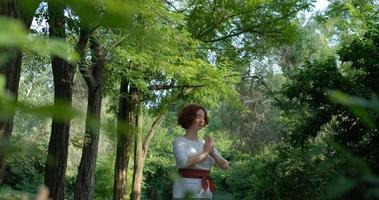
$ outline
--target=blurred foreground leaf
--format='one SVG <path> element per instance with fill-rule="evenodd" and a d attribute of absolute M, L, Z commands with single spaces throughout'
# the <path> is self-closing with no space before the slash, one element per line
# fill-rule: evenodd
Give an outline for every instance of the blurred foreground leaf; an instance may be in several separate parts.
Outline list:
<path fill-rule="evenodd" d="M 347 95 L 347 94 L 340 91 L 330 91 L 329 94 L 330 99 L 334 102 L 345 106 L 349 107 L 352 113 L 353 113 L 362 120 L 362 121 L 366 126 L 370 128 L 374 128 L 376 127 L 374 122 L 367 109 L 373 110 L 379 113 L 379 102 L 377 98 L 375 97 L 369 100 L 363 98 Z"/>
<path fill-rule="evenodd" d="M 29 34 L 25 29 L 23 25 L 20 21 L 5 17 L 0 17 L 0 48 L 11 48 L 16 47 L 25 50 L 34 52 L 43 56 L 47 56 L 52 55 L 59 57 L 67 61 L 72 63 L 78 61 L 78 56 L 73 47 L 69 45 L 63 41 L 55 39 L 48 39 L 33 35 Z M 0 58 L 3 63 L 4 57 L 3 52 Z"/>
<path fill-rule="evenodd" d="M 335 199 L 350 192 L 354 190 L 361 190 L 362 194 L 366 196 L 370 196 L 379 197 L 376 192 L 379 188 L 379 177 L 376 176 L 367 164 L 362 158 L 358 157 L 353 154 L 347 149 L 341 145 L 331 141 L 330 145 L 334 147 L 337 153 L 343 156 L 342 162 L 345 167 L 339 170 L 339 175 L 335 176 L 329 184 L 327 193 L 330 199 Z"/>
<path fill-rule="evenodd" d="M 4 75 L 0 74 L 0 97 L 3 96 L 5 89 L 5 79 Z"/>
<path fill-rule="evenodd" d="M 338 176 L 335 180 L 333 180 L 328 188 L 328 193 L 330 197 L 335 197 L 339 196 L 339 195 L 347 192 L 353 188 L 357 185 L 357 182 L 346 177 L 341 175 L 342 176 Z"/>

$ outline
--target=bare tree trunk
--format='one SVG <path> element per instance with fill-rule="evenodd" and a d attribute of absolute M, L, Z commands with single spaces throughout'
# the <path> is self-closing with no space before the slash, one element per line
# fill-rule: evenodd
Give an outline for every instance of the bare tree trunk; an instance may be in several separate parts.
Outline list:
<path fill-rule="evenodd" d="M 0 51 L 8 53 L 9 59 L 5 65 L 0 67 L 0 74 L 4 74 L 6 78 L 6 89 L 12 94 L 17 102 L 18 90 L 20 76 L 22 57 L 22 53 L 20 49 L 13 48 L 9 49 L 3 49 Z M 6 163 L 5 164 L 6 152 L 12 131 L 13 125 L 14 114 L 14 110 L 12 110 L 7 120 L 0 122 L 0 185 L 3 184 L 5 175 Z M 29 28 L 33 18 L 33 15 L 28 12 L 22 12 L 19 7 L 21 2 L 14 0 L 0 0 L 0 15 L 6 16 L 11 18 L 20 19 L 25 23 L 25 27 Z M 35 11 L 37 7 L 37 1 L 29 1 L 30 8 L 28 9 Z"/>
<path fill-rule="evenodd" d="M 119 103 L 117 135 L 117 148 L 115 164 L 114 184 L 113 193 L 113 200 L 122 200 L 126 199 L 127 176 L 128 166 L 131 151 L 132 137 L 135 130 L 135 120 L 136 116 L 135 109 L 135 104 L 131 94 L 135 93 L 135 89 L 129 84 L 127 80 L 123 79 L 120 86 L 120 94 Z"/>
<path fill-rule="evenodd" d="M 143 155 L 142 147 L 143 139 L 143 113 L 141 105 L 139 105 L 138 108 L 137 125 L 138 123 L 136 134 L 134 138 L 135 138 L 134 157 L 134 163 L 133 180 L 131 198 L 131 200 L 140 200 L 141 196 L 141 189 L 143 170 L 143 166 L 144 162 Z"/>
<path fill-rule="evenodd" d="M 159 126 L 164 118 L 165 110 L 162 110 L 158 115 L 154 121 L 144 141 L 143 138 L 143 117 L 142 104 L 141 104 L 139 109 L 138 120 L 137 118 L 138 124 L 138 129 L 137 134 L 135 137 L 135 144 L 134 161 L 133 184 L 131 198 L 133 200 L 140 200 L 141 196 L 141 189 L 143 177 L 143 171 L 144 165 L 148 150 L 149 145 L 151 140 L 155 134 L 156 130 Z"/>
<path fill-rule="evenodd" d="M 86 122 L 86 128 L 85 132 L 84 143 L 81 160 L 78 171 L 75 187 L 74 200 L 89 200 L 93 199 L 96 165 L 98 151 L 99 135 L 102 94 L 103 76 L 103 72 L 105 61 L 100 45 L 96 39 L 92 37 L 90 41 L 90 46 L 92 53 L 92 60 L 93 65 L 91 69 L 87 69 L 82 62 L 80 68 L 88 87 L 88 98 Z M 79 38 L 87 37 L 85 32 L 81 31 L 81 37 Z"/>
<path fill-rule="evenodd" d="M 50 192 L 49 197 L 55 200 L 64 200 L 64 181 L 67 163 L 68 150 L 69 140 L 70 120 L 58 121 L 55 116 L 53 116 L 52 123 L 52 129 L 48 148 L 48 152 L 45 169 L 45 177 L 44 181 Z M 58 105 L 59 102 L 63 101 L 71 106 L 72 102 L 72 89 L 74 73 L 73 67 L 68 63 L 62 59 L 57 57 L 52 57 L 52 64 L 54 83 L 54 105 Z M 48 7 L 49 19 L 49 33 L 51 38 L 59 38 L 64 40 L 66 39 L 65 30 L 64 9 L 64 5 L 58 3 L 62 3 L 64 2 L 49 1 Z"/>

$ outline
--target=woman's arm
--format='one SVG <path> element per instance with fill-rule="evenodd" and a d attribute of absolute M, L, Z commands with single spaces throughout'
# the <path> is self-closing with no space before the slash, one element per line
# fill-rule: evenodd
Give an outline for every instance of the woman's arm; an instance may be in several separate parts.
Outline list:
<path fill-rule="evenodd" d="M 187 156 L 186 152 L 185 151 L 185 145 L 180 143 L 181 142 L 174 142 L 173 149 L 174 147 L 174 152 L 177 165 L 178 168 L 186 168 L 193 165 L 198 163 L 204 160 L 210 153 L 212 151 L 213 145 L 211 138 L 206 138 L 205 144 L 204 144 L 203 148 L 203 152 L 193 156 Z"/>
<path fill-rule="evenodd" d="M 215 161 L 215 162 L 219 168 L 223 170 L 227 170 L 229 167 L 229 162 L 222 157 L 218 152 L 217 149 L 213 148 L 212 149 L 210 153 L 210 155 Z"/>
<path fill-rule="evenodd" d="M 189 167 L 202 161 L 209 155 L 209 152 L 205 151 L 203 151 L 203 152 L 197 155 L 192 156 L 188 156 L 187 162 L 186 163 L 184 167 Z"/>
<path fill-rule="evenodd" d="M 207 137 L 205 141 L 205 143 L 203 147 L 203 152 L 197 155 L 192 156 L 188 156 L 187 162 L 186 163 L 186 167 L 188 167 L 198 163 L 204 160 L 209 155 L 213 148 L 213 143 L 211 138 L 209 137 Z"/>

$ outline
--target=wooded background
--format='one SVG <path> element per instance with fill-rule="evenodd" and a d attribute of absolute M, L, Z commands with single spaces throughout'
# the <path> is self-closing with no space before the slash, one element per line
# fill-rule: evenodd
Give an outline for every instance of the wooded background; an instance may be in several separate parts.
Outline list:
<path fill-rule="evenodd" d="M 171 199 L 173 182 L 177 177 L 171 144 L 174 138 L 183 134 L 184 130 L 177 125 L 177 113 L 186 103 L 199 103 L 209 111 L 210 123 L 199 135 L 212 135 L 218 149 L 230 163 L 231 169 L 225 172 L 216 168 L 211 172 L 218 187 L 213 199 L 379 199 L 379 133 L 377 128 L 379 124 L 379 0 L 328 0 L 326 9 L 315 9 L 313 0 L 144 0 L 140 1 L 132 0 L 54 0 L 44 1 L 0 0 L 0 199 L 34 199 L 43 184 L 49 189 L 49 197 L 56 200 L 67 199 Z"/>

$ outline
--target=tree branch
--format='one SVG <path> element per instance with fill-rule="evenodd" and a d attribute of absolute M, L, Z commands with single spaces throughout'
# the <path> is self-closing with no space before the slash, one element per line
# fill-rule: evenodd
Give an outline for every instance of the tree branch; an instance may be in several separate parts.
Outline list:
<path fill-rule="evenodd" d="M 96 39 L 94 35 L 91 35 L 90 38 L 90 45 L 92 60 L 92 65 L 91 69 L 92 69 L 91 77 L 89 78 L 93 79 L 89 81 L 92 81 L 91 89 L 95 89 L 99 88 L 101 83 L 103 74 L 103 70 L 105 63 L 105 58 L 100 45 L 97 38 Z"/>
<path fill-rule="evenodd" d="M 278 30 L 271 32 L 258 31 L 257 28 L 263 26 L 267 24 L 272 24 L 273 22 L 277 22 L 285 19 L 301 10 L 303 8 L 300 8 L 295 10 L 294 11 L 280 17 L 273 19 L 272 19 L 269 21 L 265 21 L 259 24 L 254 25 L 244 29 L 238 30 L 235 31 L 237 32 L 233 32 L 223 36 L 216 38 L 207 40 L 203 40 L 203 42 L 208 43 L 220 41 L 225 40 L 225 39 L 241 35 L 242 34 L 247 32 L 265 34 L 269 33 L 273 33 L 277 34 L 281 32 Z"/>
<path fill-rule="evenodd" d="M 179 10 L 181 9 L 176 8 L 174 4 L 168 0 L 164 0 L 165 3 L 174 9 L 173 12 L 178 13 L 182 13 L 186 10 L 185 9 Z"/>
<path fill-rule="evenodd" d="M 120 43 L 127 37 L 125 36 L 123 36 L 120 40 L 116 41 L 109 49 L 110 51 L 112 49 Z"/>
<path fill-rule="evenodd" d="M 205 85 L 179 85 L 170 84 L 166 85 L 152 85 L 147 88 L 150 90 L 164 90 L 178 88 L 197 88 L 207 86 Z"/>
<path fill-rule="evenodd" d="M 151 141 L 151 140 L 154 136 L 158 127 L 159 127 L 162 121 L 167 110 L 165 108 L 164 110 L 159 113 L 159 114 L 155 119 L 152 125 L 144 142 L 143 143 L 142 149 L 143 153 L 143 159 L 145 159 L 148 151 L 148 147 Z"/>
<path fill-rule="evenodd" d="M 219 20 L 219 21 L 215 23 L 210 27 L 204 29 L 197 34 L 196 33 L 195 39 L 199 39 L 210 32 L 216 28 L 221 24 L 227 20 L 227 19 L 232 18 L 239 15 L 240 14 L 235 14 L 233 15 L 225 16 Z"/>
<path fill-rule="evenodd" d="M 83 28 L 81 28 L 80 31 L 79 40 L 76 46 L 76 50 L 79 54 L 80 58 L 78 66 L 79 66 L 79 70 L 83 77 L 86 82 L 87 86 L 89 86 L 94 85 L 94 81 L 92 76 L 91 71 L 87 64 L 86 59 L 85 51 L 89 38 L 90 34 L 91 33 Z"/>

